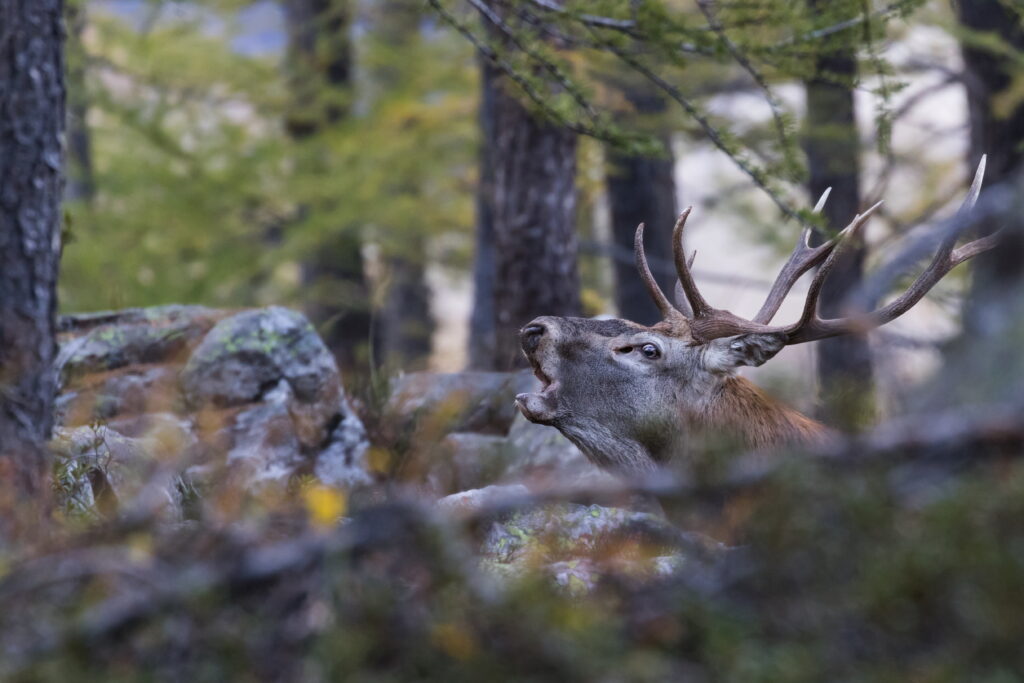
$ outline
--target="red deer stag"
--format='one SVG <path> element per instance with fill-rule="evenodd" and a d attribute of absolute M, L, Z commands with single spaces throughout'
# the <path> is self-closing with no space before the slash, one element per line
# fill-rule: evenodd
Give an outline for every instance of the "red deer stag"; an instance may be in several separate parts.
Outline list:
<path fill-rule="evenodd" d="M 639 273 L 664 318 L 650 328 L 625 320 L 539 317 L 521 329 L 521 346 L 543 388 L 539 392 L 520 394 L 515 401 L 527 420 L 556 427 L 599 466 L 622 472 L 640 472 L 651 469 L 686 448 L 687 439 L 696 432 L 727 434 L 752 447 L 768 447 L 789 442 L 813 442 L 827 437 L 827 427 L 773 400 L 747 380 L 734 374 L 738 366 L 760 366 L 787 345 L 804 343 L 881 326 L 906 312 L 955 266 L 995 245 L 995 237 L 983 238 L 953 249 L 967 222 L 942 242 L 930 264 L 903 294 L 878 310 L 838 319 L 820 319 L 816 304 L 823 284 L 843 250 L 856 240 L 859 231 L 878 205 L 855 217 L 836 238 L 812 248 L 807 230 L 773 284 L 761 310 L 750 320 L 710 306 L 697 288 L 683 250 L 683 230 L 690 208 L 682 213 L 675 226 L 672 251 L 679 279 L 676 307 L 660 289 L 650 271 L 643 248 L 643 223 L 635 231 L 635 255 Z M 799 320 L 789 325 L 773 326 L 769 324 L 797 279 L 818 264 Z M 977 200 L 984 171 L 983 159 L 961 212 L 971 209 Z"/>

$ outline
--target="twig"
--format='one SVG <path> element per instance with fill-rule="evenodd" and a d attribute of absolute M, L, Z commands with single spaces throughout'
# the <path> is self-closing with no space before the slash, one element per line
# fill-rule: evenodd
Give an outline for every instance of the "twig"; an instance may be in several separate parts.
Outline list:
<path fill-rule="evenodd" d="M 785 216 L 795 219 L 802 227 L 809 228 L 814 227 L 770 186 L 766 182 L 762 171 L 752 166 L 748 161 L 732 151 L 720 133 L 705 116 L 701 114 L 694 104 L 674 86 L 666 81 L 643 63 L 614 46 L 606 44 L 607 48 L 623 61 L 676 101 L 701 128 L 705 134 L 719 150 L 726 154 L 740 170 L 752 180 L 757 187 L 767 194 Z"/>
<path fill-rule="evenodd" d="M 746 71 L 763 93 L 771 111 L 774 124 L 784 156 L 790 165 L 795 165 L 796 161 L 793 155 L 794 146 L 791 142 L 786 129 L 784 109 L 767 82 L 764 76 L 731 39 L 727 35 L 724 28 L 710 6 L 710 0 L 698 0 L 697 5 L 708 21 L 710 26 L 742 69 Z"/>
<path fill-rule="evenodd" d="M 448 24 L 461 34 L 486 58 L 514 82 L 542 111 L 568 130 L 607 142 L 621 142 L 607 132 L 572 121 L 548 104 L 543 95 L 536 90 L 526 77 L 521 74 L 510 64 L 499 56 L 496 51 L 477 36 L 462 22 L 444 8 L 439 0 L 427 0 L 428 4 L 435 9 L 444 22 Z"/>
<path fill-rule="evenodd" d="M 527 55 L 540 63 L 563 89 L 568 92 L 576 103 L 594 123 L 600 125 L 599 115 L 577 86 L 562 71 L 558 66 L 541 54 L 524 43 L 500 16 L 487 5 L 479 0 L 466 0 L 476 9 L 497 29 L 502 33 Z"/>
<path fill-rule="evenodd" d="M 466 521 L 483 520 L 533 506 L 575 500 L 585 500 L 597 503 L 619 503 L 630 496 L 639 494 L 695 503 L 740 494 L 764 485 L 780 473 L 789 472 L 794 464 L 808 464 L 841 473 L 866 467 L 914 463 L 940 465 L 963 462 L 980 464 L 992 457 L 1023 457 L 1024 451 L 1024 409 L 1019 405 L 1000 404 L 892 419 L 860 437 L 836 437 L 832 442 L 795 455 L 781 455 L 776 451 L 753 451 L 739 457 L 726 475 L 711 479 L 700 479 L 677 472 L 660 471 L 641 476 L 585 486 L 551 486 L 525 494 L 497 495 L 494 500 L 469 509 L 455 510 L 454 517 Z"/>
<path fill-rule="evenodd" d="M 617 19 L 589 14 L 573 14 L 558 4 L 549 0 L 530 0 L 531 3 L 545 10 L 563 15 L 569 15 L 583 23 L 590 26 L 624 32 L 632 37 L 636 37 L 635 30 L 636 22 L 632 20 Z"/>
<path fill-rule="evenodd" d="M 905 116 L 919 104 L 931 96 L 955 83 L 960 79 L 954 74 L 947 74 L 942 81 L 920 90 L 909 97 L 890 115 L 893 125 Z M 896 162 L 895 150 L 890 145 L 885 156 L 885 163 L 882 169 L 878 174 L 873 189 L 865 194 L 869 199 L 864 202 L 870 206 L 879 200 L 884 189 L 888 185 L 888 181 Z"/>
<path fill-rule="evenodd" d="M 704 280 L 720 284 L 753 289 L 764 290 L 769 288 L 772 283 L 765 280 L 728 274 L 712 271 L 696 269 L 694 275 Z M 604 256 L 624 265 L 631 265 L 635 263 L 635 257 L 632 250 L 619 245 L 599 242 L 590 240 L 582 240 L 579 244 L 580 248 L 585 252 Z M 668 259 L 648 255 L 648 261 L 652 270 L 671 275 L 676 275 L 674 262 Z"/>
<path fill-rule="evenodd" d="M 847 30 L 880 17 L 897 12 L 909 4 L 911 0 L 903 0 L 899 2 L 894 2 L 869 14 L 865 13 L 855 17 L 830 26 L 808 32 L 799 36 L 775 43 L 772 49 L 776 49 L 799 43 L 812 42 Z"/>

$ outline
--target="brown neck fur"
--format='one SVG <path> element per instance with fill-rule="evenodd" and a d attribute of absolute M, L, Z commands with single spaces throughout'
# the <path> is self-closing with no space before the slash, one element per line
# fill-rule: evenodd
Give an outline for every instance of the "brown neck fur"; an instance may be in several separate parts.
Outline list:
<path fill-rule="evenodd" d="M 774 446 L 789 443 L 800 443 L 805 444 L 819 442 L 826 438 L 828 431 L 824 425 L 776 401 L 761 391 L 756 385 L 741 377 L 730 377 L 705 414 L 710 426 L 743 435 L 750 446 L 757 448 Z"/>

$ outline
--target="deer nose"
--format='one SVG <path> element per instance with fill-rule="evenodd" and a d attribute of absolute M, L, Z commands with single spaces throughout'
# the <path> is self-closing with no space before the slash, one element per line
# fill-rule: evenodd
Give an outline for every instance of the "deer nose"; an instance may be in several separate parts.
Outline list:
<path fill-rule="evenodd" d="M 531 353 L 535 351 L 540 343 L 540 339 L 546 331 L 544 325 L 537 323 L 531 323 L 523 327 L 520 332 L 521 346 L 527 353 Z"/>

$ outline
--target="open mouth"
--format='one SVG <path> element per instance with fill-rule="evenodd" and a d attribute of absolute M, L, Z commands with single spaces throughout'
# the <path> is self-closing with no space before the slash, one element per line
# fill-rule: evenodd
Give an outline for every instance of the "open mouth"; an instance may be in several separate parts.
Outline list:
<path fill-rule="evenodd" d="M 554 383 L 552 379 L 540 368 L 539 364 L 535 364 L 533 368 L 533 375 L 542 383 L 541 393 L 545 393 Z"/>
<path fill-rule="evenodd" d="M 558 382 L 543 368 L 541 363 L 531 354 L 526 354 L 534 375 L 541 384 L 540 390 L 536 393 L 544 395 L 552 393 L 557 388 Z"/>
<path fill-rule="evenodd" d="M 539 391 L 517 394 L 516 399 L 516 405 L 528 420 L 543 424 L 550 424 L 555 418 L 557 414 L 557 398 L 556 393 L 560 383 L 544 370 L 538 362 L 530 358 L 533 373 L 541 385 Z"/>

